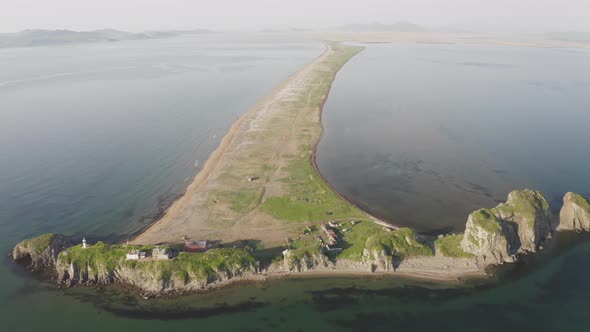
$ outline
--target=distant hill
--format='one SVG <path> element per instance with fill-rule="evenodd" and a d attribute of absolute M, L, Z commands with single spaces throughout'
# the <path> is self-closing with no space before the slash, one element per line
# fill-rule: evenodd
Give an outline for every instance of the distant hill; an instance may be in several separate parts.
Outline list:
<path fill-rule="evenodd" d="M 377 23 L 363 24 L 351 24 L 339 26 L 332 29 L 333 30 L 348 32 L 419 32 L 426 31 L 426 29 L 422 27 L 412 23 L 408 22 L 399 22 L 391 24 L 384 24 L 375 22 Z"/>
<path fill-rule="evenodd" d="M 86 31 L 56 30 L 26 30 L 15 33 L 4 33 L 0 34 L 0 48 L 21 47 L 29 47 L 68 44 L 98 42 L 112 42 L 126 40 L 134 40 L 160 38 L 170 37 L 183 34 L 200 33 L 207 33 L 212 31 L 206 30 L 168 31 L 155 31 L 139 33 L 133 33 L 109 29 Z"/>
<path fill-rule="evenodd" d="M 554 40 L 573 42 L 590 42 L 590 32 L 576 31 L 570 31 L 566 32 L 557 32 L 547 33 L 542 36 Z"/>

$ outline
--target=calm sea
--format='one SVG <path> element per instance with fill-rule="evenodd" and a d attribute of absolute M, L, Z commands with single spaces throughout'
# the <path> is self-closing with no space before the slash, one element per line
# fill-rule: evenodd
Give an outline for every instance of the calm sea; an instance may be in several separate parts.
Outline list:
<path fill-rule="evenodd" d="M 587 148 L 590 137 L 590 50 L 531 48 L 474 45 L 444 45 L 398 44 L 394 45 L 371 45 L 347 64 L 339 73 L 324 109 L 325 134 L 318 148 L 318 164 L 320 171 L 341 194 L 377 215 L 395 224 L 412 226 L 422 231 L 462 231 L 469 213 L 482 207 L 492 207 L 505 200 L 510 190 L 528 188 L 542 190 L 554 207 L 559 209 L 564 192 L 570 191 L 590 195 L 590 155 Z"/>
<path fill-rule="evenodd" d="M 254 40 L 247 42 L 217 37 L 184 37 L 171 39 L 0 51 L 0 248 L 5 252 L 22 238 L 49 231 L 119 240 L 146 225 L 171 198 L 179 194 L 235 118 L 289 75 L 323 51 L 321 44 L 296 42 Z M 226 331 L 480 331 L 516 330 L 530 331 L 587 331 L 590 314 L 585 308 L 590 292 L 590 244 L 573 245 L 567 234 L 562 242 L 570 247 L 555 257 L 537 257 L 500 275 L 501 283 L 476 282 L 459 287 L 391 278 L 352 278 L 288 279 L 233 287 L 202 295 L 146 300 L 117 288 L 57 290 L 51 282 L 45 282 L 6 262 L 0 265 L 0 317 L 4 329 L 11 331 L 146 331 L 197 330 Z M 378 146 L 394 146 L 392 135 L 404 136 L 408 147 L 429 134 L 407 128 L 405 137 L 393 122 L 394 115 L 386 116 L 393 90 L 407 88 L 416 77 L 395 78 L 393 66 L 409 70 L 402 60 L 429 55 L 423 63 L 439 64 L 441 72 L 446 65 L 440 54 L 454 53 L 457 58 L 468 51 L 462 46 L 425 46 L 395 47 L 373 46 L 349 63 L 339 75 L 325 113 L 327 134 L 320 150 L 321 170 L 328 176 L 326 161 L 334 163 L 333 136 L 339 130 L 369 130 L 363 120 L 343 128 L 336 124 L 360 111 L 370 114 L 364 121 L 373 121 L 375 130 L 366 139 L 359 134 L 342 142 L 352 154 L 360 147 L 374 154 Z M 420 93 L 396 106 L 409 115 L 413 105 L 445 93 L 424 84 Z M 353 75 L 365 83 L 357 91 L 361 108 L 345 107 L 344 97 Z M 581 129 L 586 118 L 577 111 L 579 117 L 571 120 L 564 105 L 562 122 L 553 124 L 546 133 L 551 140 L 558 136 L 552 127 L 558 125 Z M 505 59 L 517 58 L 522 49 L 474 47 L 470 50 L 482 56 L 491 51 L 503 53 Z M 552 63 L 559 68 L 580 61 L 579 53 L 561 50 Z M 452 76 L 441 73 L 447 91 L 469 87 Z M 383 64 L 389 75 L 367 70 L 365 57 Z M 506 164 L 498 162 L 495 174 L 519 178 Z M 546 146 L 547 160 L 564 153 Z M 500 126 L 485 137 L 507 135 Z M 572 79 L 583 77 L 581 66 L 570 73 Z M 436 160 L 435 155 L 422 150 L 423 160 Z M 363 169 L 353 169 L 347 177 L 362 176 Z M 484 181 L 472 182 L 487 188 L 499 188 Z M 388 201 L 389 191 L 381 189 L 382 201 Z M 380 144 L 351 143 L 357 138 Z M 381 102 L 369 102 L 371 94 L 379 95 Z M 472 93 L 472 104 L 485 96 Z M 467 60 L 479 64 L 463 66 L 481 68 L 481 60 Z M 539 116 L 530 116 L 531 123 L 540 124 Z M 487 98 L 498 103 L 495 90 Z M 398 88 L 379 90 L 394 82 Z M 555 50 L 525 50 L 547 54 Z M 438 106 L 452 108 L 439 99 Z M 380 211 L 378 202 L 368 207 Z M 385 173 L 384 182 L 394 183 Z"/>

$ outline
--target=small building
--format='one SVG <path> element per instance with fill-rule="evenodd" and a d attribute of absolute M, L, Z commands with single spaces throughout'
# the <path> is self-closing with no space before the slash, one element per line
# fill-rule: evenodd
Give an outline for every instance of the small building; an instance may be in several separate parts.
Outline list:
<path fill-rule="evenodd" d="M 328 238 L 327 243 L 330 245 L 336 244 L 339 240 L 338 236 L 334 230 L 332 228 L 328 227 L 324 224 L 321 225 L 322 229 Z"/>
<path fill-rule="evenodd" d="M 130 250 L 126 255 L 126 260 L 137 260 L 144 259 L 146 256 L 146 252 L 137 250 L 138 249 L 132 249 L 134 250 Z"/>
<path fill-rule="evenodd" d="M 202 241 L 185 241 L 184 250 L 186 252 L 206 252 L 209 246 L 208 241 L 204 240 L 200 240 Z"/>
<path fill-rule="evenodd" d="M 153 249 L 152 254 L 152 258 L 155 260 L 167 260 L 171 259 L 172 255 L 169 249 L 156 247 L 156 248 Z"/>

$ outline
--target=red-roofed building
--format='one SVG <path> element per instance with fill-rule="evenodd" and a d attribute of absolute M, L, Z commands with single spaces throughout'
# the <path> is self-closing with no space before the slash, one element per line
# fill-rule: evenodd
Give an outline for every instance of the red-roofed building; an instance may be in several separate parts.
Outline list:
<path fill-rule="evenodd" d="M 208 242 L 206 241 L 185 241 L 184 250 L 186 252 L 203 252 L 207 251 L 208 247 Z"/>

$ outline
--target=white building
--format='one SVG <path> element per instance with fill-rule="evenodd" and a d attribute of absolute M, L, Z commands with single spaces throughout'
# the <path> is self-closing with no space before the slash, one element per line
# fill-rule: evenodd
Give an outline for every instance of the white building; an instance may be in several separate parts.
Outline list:
<path fill-rule="evenodd" d="M 171 259 L 172 255 L 170 251 L 168 250 L 169 249 L 156 247 L 156 248 L 153 249 L 152 254 L 153 259 L 158 260 L 167 260 Z"/>
<path fill-rule="evenodd" d="M 135 250 L 130 250 L 126 255 L 126 260 L 137 260 L 142 259 L 146 257 L 146 252 L 137 250 L 133 249 Z"/>

